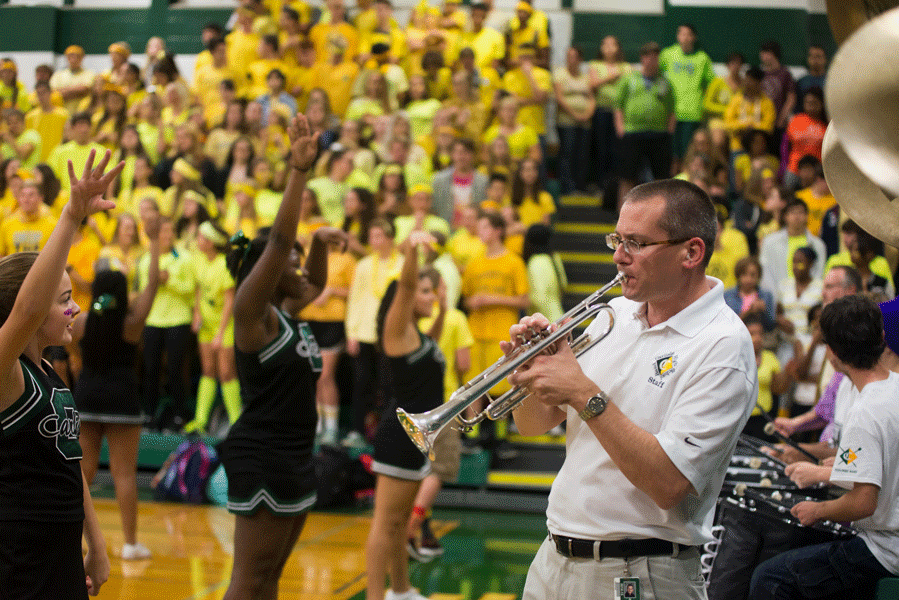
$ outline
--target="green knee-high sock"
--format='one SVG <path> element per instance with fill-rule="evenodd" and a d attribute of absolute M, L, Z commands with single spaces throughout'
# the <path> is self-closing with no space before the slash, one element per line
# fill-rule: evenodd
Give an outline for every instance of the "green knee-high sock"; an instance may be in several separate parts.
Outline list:
<path fill-rule="evenodd" d="M 240 394 L 240 387 L 239 382 L 236 378 L 226 382 L 221 383 L 223 400 L 229 419 L 230 423 L 234 423 L 240 415 L 242 408 L 242 404 Z"/>
<path fill-rule="evenodd" d="M 216 379 L 206 376 L 202 376 L 199 382 L 196 404 L 195 421 L 204 428 L 208 422 L 212 407 L 215 397 L 217 385 Z"/>

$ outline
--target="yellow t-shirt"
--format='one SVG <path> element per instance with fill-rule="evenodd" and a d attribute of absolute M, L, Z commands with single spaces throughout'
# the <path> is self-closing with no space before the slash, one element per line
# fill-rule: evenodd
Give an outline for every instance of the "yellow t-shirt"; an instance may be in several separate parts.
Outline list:
<path fill-rule="evenodd" d="M 25 123 L 27 128 L 36 130 L 41 138 L 41 147 L 40 162 L 46 162 L 53 149 L 62 143 L 65 125 L 69 118 L 69 112 L 63 108 L 55 107 L 51 112 L 45 113 L 39 108 L 35 108 L 26 115 Z"/>
<path fill-rule="evenodd" d="M 240 96 L 243 87 L 246 82 L 246 75 L 239 73 L 231 67 L 217 68 L 210 64 L 195 73 L 191 90 L 199 99 L 201 104 L 204 108 L 204 117 L 209 118 L 211 109 L 221 103 L 221 97 L 219 86 L 222 81 L 229 79 L 234 82 L 237 95 Z"/>
<path fill-rule="evenodd" d="M 807 188 L 799 190 L 795 193 L 796 197 L 804 201 L 808 208 L 808 218 L 807 225 L 808 229 L 813 235 L 820 236 L 822 223 L 825 213 L 837 203 L 835 197 L 829 193 L 821 197 L 815 196 L 811 188 Z"/>
<path fill-rule="evenodd" d="M 448 241 L 446 247 L 447 252 L 450 254 L 460 269 L 464 271 L 465 267 L 474 259 L 485 254 L 486 250 L 485 246 L 478 236 L 470 233 L 467 229 L 460 227 L 453 234 Z"/>
<path fill-rule="evenodd" d="M 555 203 L 551 195 L 547 191 L 541 190 L 536 201 L 531 198 L 525 198 L 520 206 L 517 207 L 520 222 L 526 227 L 539 223 L 543 223 L 545 216 L 554 214 L 556 211 Z"/>
<path fill-rule="evenodd" d="M 438 341 L 438 345 L 445 358 L 446 368 L 445 366 L 444 386 L 445 394 L 444 401 L 448 400 L 452 394 L 466 382 L 460 381 L 456 371 L 456 351 L 473 346 L 474 342 L 465 314 L 454 308 L 448 308 L 444 317 L 444 322 L 440 337 Z M 421 332 L 427 333 L 431 328 L 436 317 L 437 308 L 435 306 L 432 316 L 418 320 L 418 326 Z"/>
<path fill-rule="evenodd" d="M 758 403 L 764 408 L 766 412 L 770 412 L 773 406 L 773 396 L 771 390 L 771 385 L 774 375 L 781 371 L 781 366 L 776 356 L 773 352 L 766 350 L 762 350 L 760 363 L 758 366 L 758 380 L 759 384 Z M 760 410 L 757 406 L 752 413 L 753 416 L 762 415 Z"/>
<path fill-rule="evenodd" d="M 749 250 L 745 235 L 728 224 L 722 231 L 720 247 L 715 248 L 706 271 L 707 275 L 720 279 L 723 283 L 725 290 L 737 284 L 734 271 L 737 261 L 749 255 Z"/>
<path fill-rule="evenodd" d="M 40 251 L 46 243 L 57 222 L 49 208 L 43 206 L 35 217 L 28 217 L 20 210 L 15 211 L 0 224 L 0 254 L 7 255 L 18 252 L 31 251 Z"/>
<path fill-rule="evenodd" d="M 462 280 L 462 296 L 469 297 L 481 294 L 488 294 L 508 296 L 519 296 L 528 294 L 528 283 L 525 265 L 521 257 L 507 251 L 496 257 L 481 257 L 477 260 L 469 262 L 465 269 Z M 500 306 L 489 306 L 472 311 L 469 315 L 469 322 L 473 336 L 478 340 L 504 340 L 508 338 L 509 328 L 518 321 L 519 309 Z"/>
<path fill-rule="evenodd" d="M 82 279 L 86 280 L 86 287 L 79 286 L 74 279 L 72 282 L 72 297 L 82 310 L 89 310 L 92 298 L 91 287 L 95 274 L 94 265 L 100 254 L 101 246 L 94 235 L 88 235 L 86 231 L 80 241 L 72 245 L 68 258 L 68 262 Z"/>
<path fill-rule="evenodd" d="M 533 127 L 526 125 L 522 125 L 512 134 L 506 137 L 509 146 L 510 156 L 517 161 L 522 160 L 527 157 L 532 146 L 539 144 L 539 138 L 537 132 Z M 500 135 L 499 126 L 497 123 L 488 128 L 482 139 L 485 146 L 489 146 L 495 138 Z"/>
<path fill-rule="evenodd" d="M 258 54 L 259 36 L 255 33 L 247 34 L 237 28 L 225 36 L 227 47 L 228 66 L 234 71 L 240 74 L 247 73 L 250 63 L 258 58 Z M 237 88 L 243 88 L 246 81 L 245 76 L 241 83 L 235 82 Z"/>
<path fill-rule="evenodd" d="M 503 77 L 502 87 L 509 93 L 518 97 L 527 99 L 533 96 L 531 84 L 527 77 L 521 69 L 517 68 L 509 71 Z M 531 126 L 539 134 L 545 134 L 545 101 L 544 103 L 524 105 L 520 108 L 517 119 L 520 124 Z M 538 88 L 548 93 L 552 91 L 552 75 L 545 69 L 534 66 L 532 75 Z"/>
<path fill-rule="evenodd" d="M 352 284 L 356 264 L 356 260 L 349 252 L 328 252 L 328 273 L 326 287 L 341 288 L 348 290 Z M 330 295 L 323 306 L 318 306 L 313 303 L 308 304 L 299 314 L 300 320 L 306 320 L 326 322 L 344 322 L 346 315 L 347 298 Z"/>
<path fill-rule="evenodd" d="M 49 82 L 50 86 L 53 90 L 58 90 L 70 87 L 81 86 L 86 86 L 89 88 L 93 83 L 96 73 L 86 69 L 81 69 L 77 74 L 72 72 L 68 67 L 55 72 L 51 77 Z M 68 100 L 65 104 L 66 110 L 70 113 L 76 112 L 81 98 L 77 97 Z"/>
<path fill-rule="evenodd" d="M 309 38 L 315 47 L 316 56 L 321 57 L 325 57 L 329 55 L 328 44 L 329 39 L 333 36 L 342 36 L 347 43 L 344 57 L 347 59 L 354 59 L 357 55 L 359 51 L 359 38 L 356 29 L 351 25 L 344 22 L 336 24 L 332 24 L 321 21 L 312 27 L 309 33 Z"/>
<path fill-rule="evenodd" d="M 495 29 L 484 26 L 480 32 L 476 33 L 470 32 L 463 35 L 464 45 L 472 48 L 475 55 L 475 63 L 480 70 L 486 67 L 494 67 L 494 61 L 502 61 L 505 55 L 505 40 L 502 34 Z"/>
<path fill-rule="evenodd" d="M 72 160 L 74 171 L 77 175 L 83 173 L 84 168 L 90 154 L 91 150 L 96 150 L 96 157 L 101 157 L 105 154 L 106 148 L 98 144 L 91 142 L 83 146 L 78 144 L 74 141 L 70 141 L 54 149 L 48 158 L 47 163 L 53 170 L 56 175 L 60 180 L 63 189 L 67 192 L 70 190 L 70 182 L 68 172 L 67 161 Z"/>
<path fill-rule="evenodd" d="M 511 33 L 511 43 L 508 48 L 508 52 L 510 59 L 514 61 L 518 59 L 520 47 L 525 44 L 532 44 L 539 50 L 544 49 L 549 47 L 549 37 L 547 31 L 546 21 L 542 23 L 536 12 L 531 17 L 526 27 L 522 29 L 518 29 L 518 21 L 517 16 L 513 18 L 515 23 L 510 23 Z"/>
<path fill-rule="evenodd" d="M 359 66 L 352 62 L 345 61 L 333 66 L 330 62 L 320 62 L 313 66 L 310 76 L 310 80 L 315 82 L 315 86 L 324 88 L 328 93 L 332 111 L 339 117 L 343 117 L 352 98 L 352 90 L 359 71 Z"/>
<path fill-rule="evenodd" d="M 287 66 L 281 59 L 257 59 L 250 63 L 247 68 L 247 87 L 245 90 L 245 96 L 250 99 L 255 99 L 260 96 L 268 94 L 269 90 L 267 84 L 267 75 L 274 69 L 279 69 L 286 77 L 288 70 Z"/>

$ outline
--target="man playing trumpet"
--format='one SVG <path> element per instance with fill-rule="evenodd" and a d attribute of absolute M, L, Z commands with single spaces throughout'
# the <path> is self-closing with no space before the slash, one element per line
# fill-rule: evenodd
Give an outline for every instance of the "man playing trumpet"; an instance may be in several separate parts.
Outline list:
<path fill-rule="evenodd" d="M 567 419 L 566 459 L 552 486 L 547 513 L 549 534 L 530 567 L 523 599 L 578 599 L 599 596 L 621 598 L 630 582 L 638 589 L 653 589 L 657 598 L 706 598 L 697 547 L 711 539 L 712 514 L 737 438 L 750 413 L 759 388 L 750 334 L 724 302 L 722 282 L 704 275 L 716 238 L 716 212 L 708 196 L 694 184 L 676 180 L 662 180 L 635 187 L 625 198 L 615 232 L 606 237 L 619 271 L 624 274 L 621 297 L 610 302 L 617 315 L 611 334 L 577 359 L 567 344 L 558 344 L 554 353 L 537 356 L 508 378 L 513 385 L 526 387 L 532 395 L 512 413 L 522 435 L 540 435 Z M 538 313 L 510 328 L 511 342 L 502 342 L 507 354 L 537 331 L 551 325 Z M 586 333 L 608 327 L 597 318 Z"/>

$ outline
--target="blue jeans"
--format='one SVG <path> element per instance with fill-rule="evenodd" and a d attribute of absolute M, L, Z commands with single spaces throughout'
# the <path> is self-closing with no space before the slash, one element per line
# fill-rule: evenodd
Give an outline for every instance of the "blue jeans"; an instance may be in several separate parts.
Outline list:
<path fill-rule="evenodd" d="M 786 552 L 762 563 L 754 572 L 750 586 L 749 600 L 842 599 L 848 598 L 857 599 L 873 598 L 878 580 L 891 575 L 874 557 L 860 537 L 809 546 Z"/>

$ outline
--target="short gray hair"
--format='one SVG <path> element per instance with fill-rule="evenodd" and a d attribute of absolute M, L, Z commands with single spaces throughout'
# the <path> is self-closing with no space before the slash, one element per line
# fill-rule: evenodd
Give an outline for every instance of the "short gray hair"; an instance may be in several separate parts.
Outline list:
<path fill-rule="evenodd" d="M 707 267 L 714 249 L 717 232 L 717 218 L 714 204 L 706 192 L 696 185 L 685 180 L 675 179 L 663 179 L 636 186 L 624 198 L 624 202 L 639 202 L 662 196 L 665 200 L 665 210 L 658 224 L 672 239 L 692 238 L 697 237 L 705 243 L 705 251 L 703 259 L 703 268 Z"/>

